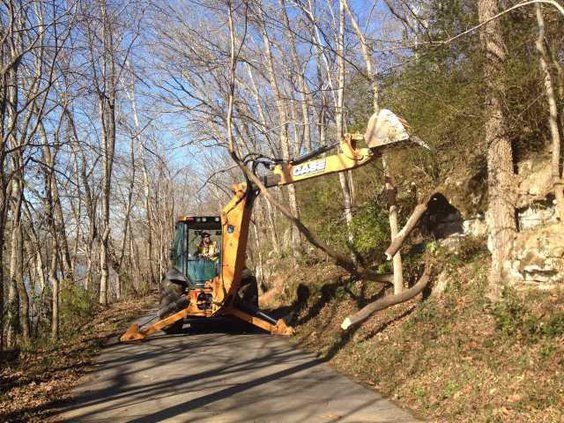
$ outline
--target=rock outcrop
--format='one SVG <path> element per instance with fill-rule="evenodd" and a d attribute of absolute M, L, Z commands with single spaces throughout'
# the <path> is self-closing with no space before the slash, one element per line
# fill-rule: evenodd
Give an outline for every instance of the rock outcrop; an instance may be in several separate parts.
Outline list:
<path fill-rule="evenodd" d="M 515 241 L 514 248 L 514 258 L 512 262 L 512 270 L 516 279 L 526 283 L 537 284 L 540 288 L 553 286 L 555 284 L 564 281 L 564 228 L 558 224 L 553 224 L 525 231 L 519 233 Z"/>

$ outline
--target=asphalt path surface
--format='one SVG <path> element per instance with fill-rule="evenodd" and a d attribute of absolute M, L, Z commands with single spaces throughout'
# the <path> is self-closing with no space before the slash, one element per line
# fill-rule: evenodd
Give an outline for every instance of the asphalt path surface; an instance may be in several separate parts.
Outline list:
<path fill-rule="evenodd" d="M 312 355 L 300 351 L 285 338 L 254 332 L 247 332 L 237 325 L 207 321 L 185 325 L 183 334 L 175 335 L 155 334 L 143 343 L 127 344 L 113 343 L 105 348 L 96 363 L 94 370 L 86 376 L 74 393 L 74 399 L 58 417 L 64 421 L 73 422 L 277 422 L 413 422 L 420 421 L 387 399 L 338 373 Z"/>

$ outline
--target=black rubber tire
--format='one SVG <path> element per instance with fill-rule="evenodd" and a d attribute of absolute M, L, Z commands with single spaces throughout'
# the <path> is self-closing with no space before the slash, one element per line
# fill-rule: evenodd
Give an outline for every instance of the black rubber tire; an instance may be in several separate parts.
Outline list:
<path fill-rule="evenodd" d="M 249 304 L 257 308 L 259 304 L 258 297 L 259 297 L 257 280 L 250 270 L 244 269 L 241 282 L 241 285 L 238 291 L 238 297 L 240 301 L 244 303 Z"/>
<path fill-rule="evenodd" d="M 161 281 L 160 290 L 160 302 L 158 315 L 160 319 L 168 317 L 171 313 L 166 313 L 164 310 L 172 303 L 179 299 L 179 297 L 183 294 L 185 290 L 183 285 L 174 282 L 166 278 Z M 183 325 L 184 323 L 182 319 L 169 326 L 162 329 L 162 331 L 168 334 L 177 334 L 182 332 Z"/>

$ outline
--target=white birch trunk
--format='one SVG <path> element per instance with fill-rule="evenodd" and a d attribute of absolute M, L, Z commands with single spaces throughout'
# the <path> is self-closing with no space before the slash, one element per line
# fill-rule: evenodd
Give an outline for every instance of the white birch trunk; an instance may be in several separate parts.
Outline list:
<path fill-rule="evenodd" d="M 535 6 L 537 22 L 539 31 L 536 47 L 539 53 L 539 59 L 541 71 L 543 76 L 545 92 L 549 110 L 549 125 L 552 141 L 552 156 L 551 163 L 552 173 L 556 202 L 556 207 L 560 223 L 564 225 L 564 184 L 562 180 L 561 169 L 561 144 L 560 131 L 558 126 L 559 116 L 552 77 L 548 63 L 550 59 L 545 43 L 545 25 L 541 5 L 537 3 Z"/>

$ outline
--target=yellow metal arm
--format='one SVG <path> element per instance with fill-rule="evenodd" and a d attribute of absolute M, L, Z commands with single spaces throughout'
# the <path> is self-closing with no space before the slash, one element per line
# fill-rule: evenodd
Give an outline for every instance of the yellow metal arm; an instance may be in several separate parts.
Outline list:
<path fill-rule="evenodd" d="M 375 158 L 379 156 L 373 149 L 367 148 L 356 148 L 357 141 L 363 139 L 362 134 L 346 134 L 340 145 L 341 152 L 322 158 L 310 160 L 302 163 L 296 164 L 289 162 L 275 165 L 270 176 L 266 178 L 266 186 L 286 185 L 296 183 L 305 180 L 330 174 L 337 173 L 357 168 L 368 163 Z"/>
<path fill-rule="evenodd" d="M 379 156 L 384 149 L 394 145 L 402 144 L 410 139 L 407 129 L 408 125 L 405 121 L 386 109 L 381 110 L 370 117 L 365 134 L 346 134 L 340 142 L 340 152 L 326 157 L 302 162 L 284 162 L 276 164 L 272 169 L 272 173 L 265 178 L 265 185 L 268 187 L 291 184 L 312 178 L 345 171 L 357 168 L 368 163 Z M 365 140 L 367 148 L 357 148 L 357 141 Z M 413 140 L 428 148 L 425 144 L 414 138 Z"/>

